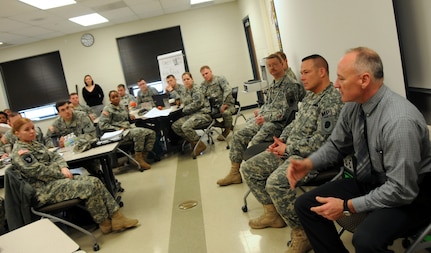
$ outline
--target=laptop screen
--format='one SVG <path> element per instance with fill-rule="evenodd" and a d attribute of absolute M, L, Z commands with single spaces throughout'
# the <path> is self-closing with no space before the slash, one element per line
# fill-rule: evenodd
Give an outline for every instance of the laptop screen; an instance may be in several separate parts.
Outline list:
<path fill-rule="evenodd" d="M 169 95 L 167 94 L 161 94 L 159 95 L 154 95 L 152 96 L 155 106 L 169 107 Z"/>

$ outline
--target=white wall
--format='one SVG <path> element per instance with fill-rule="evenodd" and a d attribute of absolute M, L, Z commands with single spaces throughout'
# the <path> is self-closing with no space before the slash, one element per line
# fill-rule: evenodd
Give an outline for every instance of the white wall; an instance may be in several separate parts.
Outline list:
<path fill-rule="evenodd" d="M 95 36 L 95 44 L 87 49 L 80 44 L 80 37 L 83 33 L 79 33 L 45 41 L 0 50 L 0 62 L 3 62 L 59 50 L 62 61 L 69 92 L 75 91 L 75 85 L 77 84 L 80 92 L 83 86 L 83 77 L 87 74 L 92 75 L 94 80 L 102 86 L 105 92 L 105 104 L 109 103 L 107 96 L 109 90 L 114 89 L 120 83 L 125 83 L 116 42 L 116 38 L 174 26 L 180 25 L 185 49 L 190 70 L 194 76 L 195 82 L 199 83 L 203 80 L 198 69 L 203 65 L 209 65 L 212 69 L 214 74 L 224 75 L 233 86 L 240 86 L 245 81 L 251 78 L 252 74 L 245 36 L 242 26 L 242 17 L 239 12 L 237 1 L 213 6 L 196 9 L 189 11 L 152 18 L 106 28 L 97 29 L 89 31 Z M 8 107 L 4 89 L 0 90 L 0 104 L 0 108 Z M 36 123 L 44 130 L 51 124 L 52 119 Z M 0 79 L 0 84 L 3 88 L 3 84 Z"/>
<path fill-rule="evenodd" d="M 398 93 L 405 97 L 405 87 L 393 7 L 391 0 L 360 0 L 333 0 L 329 1 L 315 0 L 274 0 L 278 19 L 283 46 L 289 59 L 289 63 L 299 76 L 300 62 L 303 57 L 316 53 L 326 58 L 330 66 L 330 72 L 331 80 L 336 81 L 336 67 L 339 60 L 344 54 L 347 49 L 359 46 L 365 46 L 373 49 L 378 52 L 384 64 L 385 84 Z"/>

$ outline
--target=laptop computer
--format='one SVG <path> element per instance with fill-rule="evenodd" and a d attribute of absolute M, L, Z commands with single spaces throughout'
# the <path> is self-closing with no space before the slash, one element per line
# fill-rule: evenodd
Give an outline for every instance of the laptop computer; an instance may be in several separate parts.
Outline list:
<path fill-rule="evenodd" d="M 156 107 L 161 106 L 166 108 L 170 108 L 169 97 L 169 95 L 165 93 L 165 94 L 154 95 L 152 96 L 154 103 Z"/>

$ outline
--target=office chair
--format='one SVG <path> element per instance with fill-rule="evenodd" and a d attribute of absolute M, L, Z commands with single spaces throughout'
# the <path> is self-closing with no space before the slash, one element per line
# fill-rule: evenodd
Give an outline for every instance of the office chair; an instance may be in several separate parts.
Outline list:
<path fill-rule="evenodd" d="M 204 138 L 207 137 L 207 142 L 210 146 L 214 145 L 214 140 L 212 135 L 214 131 L 221 136 L 221 132 L 217 130 L 214 126 L 216 122 L 216 119 L 221 117 L 221 113 L 215 112 L 218 110 L 213 110 L 215 102 L 213 98 L 209 97 L 208 98 L 211 109 L 211 113 L 210 113 L 212 118 L 211 122 L 197 126 L 192 129 L 197 130 L 199 130 L 203 132 L 200 136 L 199 140 L 197 141 L 195 146 L 190 148 L 192 148 L 192 156 L 194 160 L 198 154 L 196 154 L 196 149 L 200 141 L 203 141 Z M 184 152 L 185 146 L 187 142 L 185 139 L 182 144 L 181 151 Z"/>
<path fill-rule="evenodd" d="M 234 105 L 235 109 L 234 113 L 233 113 L 235 117 L 232 126 L 232 136 L 234 133 L 236 124 L 239 117 L 243 117 L 246 122 L 246 118 L 245 115 L 241 112 L 241 108 L 240 103 L 238 100 L 238 87 L 233 87 L 232 90 L 232 96 L 234 99 Z M 216 119 L 220 119 L 222 118 L 222 114 L 218 111 L 218 108 L 214 108 L 212 104 L 211 106 L 212 110 L 211 116 L 215 119 L 215 124 L 214 122 L 213 127 L 218 127 L 216 128 L 224 129 L 224 125 L 223 122 L 224 121 L 220 122 Z M 226 149 L 230 149 L 230 145 L 228 141 L 227 142 L 227 137 L 222 136 L 224 135 L 219 134 L 223 139 L 223 141 L 226 141 Z"/>
<path fill-rule="evenodd" d="M 338 179 L 344 171 L 338 166 L 334 166 L 322 172 L 321 172 L 316 176 L 308 181 L 304 183 L 303 181 L 298 182 L 297 186 L 301 191 L 305 192 L 307 190 L 303 187 L 315 187 L 324 184 L 324 183 Z M 264 142 L 252 146 L 247 149 L 243 156 L 243 160 L 246 160 L 266 150 L 267 147 L 273 143 L 271 142 Z M 247 198 L 251 192 L 250 188 L 246 193 L 243 198 L 244 204 L 241 208 L 243 212 L 248 212 Z"/>
<path fill-rule="evenodd" d="M 431 223 L 426 223 L 423 228 L 418 231 L 411 233 L 405 232 L 407 233 L 399 238 L 402 238 L 402 246 L 406 249 L 406 253 L 423 252 L 422 250 L 427 249 L 428 252 L 431 252 Z M 337 224 L 341 227 L 338 233 L 341 236 L 343 232 L 347 231 L 351 233 L 355 232 L 358 225 L 367 217 L 368 213 L 355 213 L 348 217 L 344 216 L 337 220 L 336 219 Z M 352 177 L 353 173 L 353 161 L 351 156 L 349 156 L 344 159 L 343 173 L 339 176 Z"/>
<path fill-rule="evenodd" d="M 73 199 L 51 204 L 47 204 L 41 207 L 37 207 L 37 201 L 34 195 L 35 191 L 32 187 L 24 178 L 15 166 L 10 166 L 5 172 L 5 197 L 6 217 L 9 228 L 10 231 L 33 222 L 38 217 L 47 218 L 54 222 L 58 222 L 73 228 L 91 237 L 93 241 L 93 251 L 99 251 L 100 247 L 95 236 L 90 232 L 79 226 L 57 216 L 55 214 L 63 213 L 69 210 L 73 207 L 82 207 L 83 200 L 79 199 Z"/>
<path fill-rule="evenodd" d="M 241 106 L 239 101 L 238 100 L 238 87 L 233 87 L 232 90 L 232 95 L 234 99 L 235 113 L 235 118 L 233 123 L 232 132 L 232 136 L 234 133 L 238 118 L 241 117 L 246 121 L 246 117 L 245 116 L 241 111 Z"/>

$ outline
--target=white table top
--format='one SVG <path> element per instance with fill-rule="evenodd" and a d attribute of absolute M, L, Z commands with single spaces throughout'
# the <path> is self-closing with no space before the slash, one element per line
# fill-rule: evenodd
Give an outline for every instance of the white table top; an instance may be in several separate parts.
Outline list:
<path fill-rule="evenodd" d="M 55 253 L 66 253 L 75 252 L 79 249 L 79 245 L 75 242 L 54 224 L 48 219 L 42 219 L 0 236 L 0 253 L 25 253 L 32 252 Z"/>
<path fill-rule="evenodd" d="M 116 149 L 119 144 L 119 142 L 115 142 L 111 143 L 95 147 L 81 153 L 74 153 L 63 148 L 60 149 L 56 152 L 62 153 L 64 158 L 66 162 L 72 162 L 77 160 L 88 159 L 112 152 Z"/>

